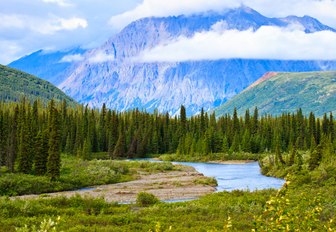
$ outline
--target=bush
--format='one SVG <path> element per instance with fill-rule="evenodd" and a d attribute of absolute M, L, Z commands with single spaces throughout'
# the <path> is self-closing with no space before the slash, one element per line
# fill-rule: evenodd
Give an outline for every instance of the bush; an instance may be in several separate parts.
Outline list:
<path fill-rule="evenodd" d="M 141 192 L 137 195 L 136 204 L 142 207 L 144 207 L 156 204 L 157 203 L 160 201 L 156 196 L 150 193 L 145 192 Z"/>
<path fill-rule="evenodd" d="M 218 186 L 217 180 L 213 177 L 202 177 L 204 178 L 200 178 L 195 180 L 194 181 L 195 184 L 199 184 L 205 186 L 210 186 L 214 187 Z"/>

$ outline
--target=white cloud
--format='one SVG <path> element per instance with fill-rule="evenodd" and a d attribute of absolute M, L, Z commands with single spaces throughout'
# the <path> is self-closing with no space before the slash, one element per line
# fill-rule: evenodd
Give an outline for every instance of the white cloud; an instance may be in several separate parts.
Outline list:
<path fill-rule="evenodd" d="M 12 59 L 12 57 L 15 57 L 17 53 L 21 51 L 22 48 L 20 47 L 14 42 L 6 40 L 2 40 L 0 44 L 0 51 L 7 51 L 5 52 L 0 52 L 0 61 L 3 61 L 3 64 L 5 64 L 9 63 Z"/>
<path fill-rule="evenodd" d="M 142 3 L 132 10 L 125 12 L 122 14 L 111 17 L 110 24 L 114 27 L 120 29 L 135 20 L 145 17 L 156 16 L 160 17 L 197 13 L 211 10 L 220 11 L 230 8 L 237 7 L 243 4 L 248 6 L 270 17 L 285 17 L 289 15 L 296 15 L 300 16 L 307 15 L 318 18 L 323 22 L 335 27 L 336 27 L 336 0 L 272 0 L 202 0 L 171 0 L 167 1 L 149 0 L 144 0 Z"/>
<path fill-rule="evenodd" d="M 41 0 L 46 3 L 51 3 L 56 4 L 62 7 L 67 7 L 72 6 L 74 5 L 70 3 L 65 0 Z"/>
<path fill-rule="evenodd" d="M 290 15 L 299 15 L 297 16 L 309 15 L 318 19 L 323 23 L 330 25 L 336 28 L 336 0 L 290 0 L 171 0 L 167 1 L 153 0 L 125 0 L 121 1 L 101 0 L 32 0 L 28 1 L 24 0 L 1 1 L 0 14 L 0 45 L 9 44 L 14 45 L 15 49 L 10 49 L 10 47 L 2 46 L 1 52 L 0 63 L 4 63 L 13 60 L 37 50 L 52 47 L 58 50 L 76 46 L 95 47 L 100 45 L 120 29 L 132 21 L 141 18 L 151 16 L 167 16 L 185 14 L 189 14 L 211 10 L 221 11 L 229 7 L 236 7 L 241 5 L 242 3 L 252 8 L 269 17 L 284 17 Z M 108 26 L 108 21 L 115 27 Z M 226 25 L 216 25 L 220 27 Z"/>
<path fill-rule="evenodd" d="M 0 14 L 0 29 L 4 29 L 12 28 L 29 30 L 37 32 L 43 34 L 52 34 L 58 31 L 65 30 L 69 31 L 74 30 L 81 28 L 85 28 L 89 25 L 86 19 L 76 17 L 68 18 L 62 18 L 53 16 L 47 19 L 42 19 L 38 17 L 31 16 L 25 15 L 10 14 L 8 15 L 4 14 Z"/>
<path fill-rule="evenodd" d="M 85 58 L 80 54 L 75 54 L 71 55 L 67 55 L 63 57 L 60 61 L 61 62 L 70 62 L 68 63 L 74 62 L 78 62 L 83 60 Z"/>
<path fill-rule="evenodd" d="M 0 63 L 5 64 L 33 52 L 41 49 L 52 48 L 55 50 L 62 50 L 80 46 L 90 48 L 99 46 L 116 32 L 108 25 L 108 21 L 111 15 L 119 14 L 135 7 L 141 0 L 125 0 L 121 1 L 101 0 L 28 0 L 12 0 L 8 1 L 1 1 L 0 14 L 0 44 L 1 48 Z M 9 42 L 12 46 L 3 46 Z M 15 45 L 15 49 L 11 48 Z"/>
<path fill-rule="evenodd" d="M 225 0 L 171 0 L 167 1 L 149 0 L 144 0 L 142 3 L 132 10 L 119 15 L 114 16 L 110 18 L 110 23 L 113 27 L 121 29 L 122 28 L 131 22 L 144 17 L 157 16 L 169 16 L 185 14 L 189 14 L 198 12 L 202 12 L 210 10 L 219 10 L 230 7 L 236 7 L 240 5 L 239 1 Z"/>
<path fill-rule="evenodd" d="M 93 54 L 93 56 L 88 59 L 90 63 L 102 63 L 115 60 L 115 59 L 114 55 L 108 54 L 107 54 L 104 52 L 99 50 L 98 52 L 97 50 L 97 52 Z"/>
<path fill-rule="evenodd" d="M 17 15 L 14 15 L 0 14 L 0 28 L 23 28 L 25 25 L 25 20 L 21 17 Z"/>
<path fill-rule="evenodd" d="M 72 31 L 70 30 L 75 30 L 80 28 L 84 28 L 85 29 L 88 25 L 88 21 L 87 23 L 86 19 L 74 17 L 68 19 L 55 17 L 57 18 L 55 18 L 50 20 L 42 24 L 34 29 L 43 34 L 52 34 L 58 31 L 65 30 Z"/>
<path fill-rule="evenodd" d="M 336 59 L 336 33 L 328 31 L 322 31 L 309 34 L 305 33 L 300 26 L 294 25 L 286 28 L 282 28 L 271 26 L 264 26 L 256 31 L 250 30 L 243 31 L 231 30 L 226 30 L 222 31 L 218 29 L 206 32 L 196 33 L 192 38 L 180 37 L 179 39 L 146 51 L 141 54 L 134 60 L 142 62 L 176 62 L 194 60 L 211 60 L 235 58 L 262 59 L 308 60 L 310 59 L 329 60 Z"/>

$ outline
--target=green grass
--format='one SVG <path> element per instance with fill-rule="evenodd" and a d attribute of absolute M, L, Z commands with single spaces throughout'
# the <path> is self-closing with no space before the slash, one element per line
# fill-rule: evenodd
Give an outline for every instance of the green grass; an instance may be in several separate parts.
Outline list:
<path fill-rule="evenodd" d="M 149 173 L 175 170 L 179 169 L 168 162 L 159 163 L 143 162 L 118 161 L 108 160 L 97 160 L 85 161 L 81 159 L 63 154 L 62 159 L 61 175 L 59 180 L 55 181 L 50 181 L 50 178 L 43 176 L 38 176 L 15 173 L 5 173 L 0 176 L 0 195 L 5 196 L 14 196 L 28 194 L 36 194 L 61 191 L 78 189 L 84 187 L 123 182 L 133 180 L 136 178 L 138 170 Z"/>
<path fill-rule="evenodd" d="M 149 200 L 153 204 L 133 204 L 127 205 L 115 203 L 108 203 L 102 199 L 98 199 L 76 196 L 69 198 L 62 197 L 50 198 L 41 197 L 37 199 L 25 200 L 10 200 L 4 197 L 0 199 L 0 231 L 28 231 L 34 231 L 33 227 L 49 226 L 56 222 L 54 231 L 147 231 L 191 231 L 310 231 L 334 231 L 336 227 L 336 203 L 335 199 L 336 191 L 336 159 L 333 154 L 324 157 L 319 166 L 312 171 L 307 171 L 310 153 L 299 151 L 303 158 L 302 166 L 295 162 L 293 166 L 279 165 L 274 166 L 271 161 L 274 154 L 270 154 L 262 160 L 263 170 L 266 174 L 280 176 L 287 176 L 287 183 L 281 190 L 243 191 L 223 192 L 210 194 L 193 201 L 176 203 L 168 203 L 158 202 L 147 195 L 141 197 L 145 203 Z M 151 172 L 171 171 L 171 163 L 130 162 L 126 161 L 86 161 L 83 163 L 77 160 L 80 165 L 89 165 L 93 162 L 95 167 L 106 167 L 114 163 L 118 169 L 128 173 L 139 168 Z M 74 165 L 75 158 L 67 157 L 66 161 Z M 289 160 L 288 154 L 283 154 L 284 160 Z"/>
<path fill-rule="evenodd" d="M 170 161 L 189 162 L 201 162 L 218 161 L 243 160 L 252 160 L 256 161 L 266 155 L 264 154 L 255 154 L 243 152 L 234 152 L 232 153 L 213 153 L 205 155 L 203 154 L 184 155 L 174 154 L 167 154 L 159 156 L 158 158 L 165 161 Z"/>
<path fill-rule="evenodd" d="M 171 227 L 173 231 L 209 231 L 215 229 L 221 231 L 226 224 L 229 216 L 231 217 L 233 225 L 238 231 L 250 231 L 253 227 L 253 221 L 254 215 L 259 214 L 263 211 L 263 207 L 270 195 L 275 193 L 271 190 L 259 191 L 254 193 L 237 191 L 230 193 L 225 192 L 209 195 L 200 199 L 191 202 L 173 203 L 157 203 L 153 206 L 147 207 L 140 207 L 137 205 L 121 205 L 114 203 L 107 203 L 101 199 L 84 198 L 76 196 L 69 199 L 60 197 L 59 198 L 30 200 L 26 201 L 21 200 L 9 201 L 4 198 L 0 200 L 0 225 L 1 231 L 15 231 L 15 227 L 20 227 L 38 225 L 45 219 L 52 218 L 54 221 L 60 215 L 59 225 L 57 227 L 58 231 L 145 231 L 154 230 L 159 224 L 162 231 L 166 231 Z"/>
<path fill-rule="evenodd" d="M 298 108 L 302 108 L 304 114 L 309 114 L 310 112 L 314 112 L 316 116 L 320 116 L 331 111 L 336 113 L 336 72 L 309 72 L 305 73 L 280 73 L 260 83 L 253 87 L 242 92 L 234 97 L 226 103 L 216 109 L 215 110 L 217 117 L 228 113 L 232 114 L 236 106 L 239 115 L 244 115 L 246 108 L 253 112 L 254 108 L 258 107 L 260 115 L 266 114 L 279 115 L 285 112 L 296 112 Z"/>

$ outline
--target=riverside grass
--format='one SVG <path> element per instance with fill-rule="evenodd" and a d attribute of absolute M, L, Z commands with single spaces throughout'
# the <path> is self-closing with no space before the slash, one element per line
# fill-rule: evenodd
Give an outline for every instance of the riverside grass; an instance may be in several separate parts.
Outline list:
<path fill-rule="evenodd" d="M 286 164 L 274 166 L 276 164 L 271 162 L 275 155 L 271 153 L 261 160 L 264 173 L 280 176 L 286 175 L 287 182 L 281 190 L 243 191 L 222 192 L 207 195 L 197 200 L 176 203 L 152 202 L 153 205 L 143 207 L 138 204 L 131 204 L 127 205 L 115 203 L 108 203 L 102 199 L 76 196 L 70 198 L 60 197 L 48 199 L 43 197 L 32 200 L 17 200 L 9 201 L 7 197 L 0 199 L 0 225 L 1 231 L 11 231 L 28 229 L 37 228 L 51 221 L 55 223 L 55 231 L 201 231 L 333 231 L 336 227 L 335 221 L 336 209 L 334 198 L 336 191 L 336 184 L 334 172 L 335 168 L 335 162 L 332 154 L 328 158 L 326 154 L 316 169 L 307 173 L 308 164 L 310 160 L 310 151 L 299 151 L 304 158 L 302 163 L 295 163 L 290 166 Z M 286 161 L 289 155 L 283 154 Z"/>

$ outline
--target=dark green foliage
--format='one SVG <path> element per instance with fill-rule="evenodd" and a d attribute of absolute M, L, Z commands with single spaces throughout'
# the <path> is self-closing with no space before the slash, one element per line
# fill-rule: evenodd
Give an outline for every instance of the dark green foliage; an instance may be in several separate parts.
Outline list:
<path fill-rule="evenodd" d="M 44 175 L 47 171 L 48 150 L 49 148 L 46 132 L 45 130 L 39 132 L 35 139 L 35 173 L 38 175 Z"/>
<path fill-rule="evenodd" d="M 297 153 L 296 146 L 292 146 L 291 151 L 290 149 L 290 154 L 289 159 L 288 166 L 290 166 L 294 165 L 295 159 L 297 155 Z"/>
<path fill-rule="evenodd" d="M 27 113 L 27 110 L 25 106 L 24 100 L 21 106 L 20 125 L 19 141 L 18 154 L 18 171 L 24 173 L 28 174 L 32 171 L 33 155 L 33 137 L 31 131 L 31 119 L 30 110 L 29 108 Z"/>
<path fill-rule="evenodd" d="M 314 170 L 320 163 L 322 159 L 322 149 L 321 145 L 318 145 L 313 151 L 311 154 L 308 164 L 310 166 L 308 166 L 310 170 Z"/>
<path fill-rule="evenodd" d="M 159 199 L 154 195 L 150 193 L 144 192 L 139 192 L 137 196 L 136 203 L 138 206 L 145 207 L 152 205 L 153 205 L 159 202 Z"/>
<path fill-rule="evenodd" d="M 307 118 L 299 108 L 297 114 L 283 114 L 277 117 L 267 116 L 259 117 L 258 108 L 254 109 L 253 116 L 247 111 L 244 117 L 239 117 L 236 111 L 233 116 L 227 115 L 217 118 L 214 113 L 209 115 L 203 111 L 198 115 L 186 119 L 184 112 L 185 108 L 181 106 L 181 117 L 171 117 L 167 114 L 141 112 L 137 110 L 121 113 L 109 110 L 104 107 L 100 110 L 91 109 L 86 106 L 79 106 L 75 108 L 68 107 L 65 101 L 58 103 L 52 100 L 47 108 L 39 100 L 32 103 L 24 101 L 20 103 L 0 103 L 0 146 L 3 148 L 0 153 L 0 166 L 6 166 L 12 172 L 35 173 L 39 175 L 47 174 L 54 179 L 58 179 L 61 162 L 59 157 L 62 152 L 89 160 L 92 153 L 101 152 L 107 152 L 110 158 L 124 158 L 143 157 L 162 154 L 177 154 L 179 160 L 207 160 L 220 154 L 218 157 L 229 157 L 229 159 L 259 157 L 255 154 L 274 152 L 273 162 L 280 166 L 286 163 L 291 167 L 298 161 L 297 153 L 293 152 L 291 157 L 283 158 L 281 152 L 290 152 L 293 143 L 298 152 L 309 148 L 313 149 L 321 143 L 329 143 L 329 154 L 335 148 L 334 123 L 332 115 L 321 121 L 312 114 Z M 46 150 L 48 150 L 47 173 L 44 166 Z"/>
<path fill-rule="evenodd" d="M 49 105 L 49 120 L 48 118 L 49 126 L 49 143 L 47 167 L 47 173 L 51 178 L 51 180 L 56 180 L 60 175 L 61 158 L 60 156 L 61 150 L 60 152 L 61 138 L 61 132 L 59 126 L 59 122 L 60 122 L 58 110 L 55 108 L 54 101 L 52 100 Z"/>
<path fill-rule="evenodd" d="M 126 153 L 126 145 L 125 136 L 122 128 L 119 133 L 118 141 L 117 142 L 114 150 L 113 157 L 114 158 L 118 158 L 125 157 Z"/>
<path fill-rule="evenodd" d="M 82 151 L 81 155 L 84 160 L 90 160 L 91 158 L 91 152 L 92 152 L 90 140 L 89 139 L 85 139 L 84 142 Z"/>

